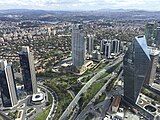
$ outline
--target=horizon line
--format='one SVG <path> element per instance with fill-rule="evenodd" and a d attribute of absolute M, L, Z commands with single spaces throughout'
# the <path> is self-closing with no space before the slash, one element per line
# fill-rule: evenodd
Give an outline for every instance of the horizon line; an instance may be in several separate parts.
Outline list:
<path fill-rule="evenodd" d="M 0 11 L 4 11 L 7 10 L 5 11 L 10 10 L 33 10 L 37 11 L 35 10 L 49 11 L 59 11 L 70 12 L 74 12 L 74 11 L 78 12 L 82 12 L 97 11 L 102 11 L 100 10 L 108 11 L 112 11 L 116 10 L 119 11 L 117 10 L 131 11 L 139 11 L 154 12 L 160 12 L 160 10 L 153 10 L 139 9 L 125 9 L 121 8 L 113 9 L 112 8 L 100 9 L 90 10 L 89 9 L 87 10 L 75 9 L 71 10 L 73 9 L 69 10 L 65 9 L 67 10 L 62 9 L 58 10 L 59 9 L 55 10 L 45 9 L 40 9 L 36 8 L 38 9 L 28 8 L 9 8 L 5 9 L 0 9 Z"/>

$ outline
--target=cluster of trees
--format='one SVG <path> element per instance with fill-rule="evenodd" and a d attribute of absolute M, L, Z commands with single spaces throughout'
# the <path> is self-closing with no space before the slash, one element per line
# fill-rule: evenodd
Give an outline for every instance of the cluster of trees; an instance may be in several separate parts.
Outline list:
<path fill-rule="evenodd" d="M 82 107 L 79 109 L 83 110 L 85 107 L 96 94 L 103 86 L 105 84 L 106 80 L 107 79 L 102 79 L 102 81 L 93 83 L 87 91 L 88 92 L 86 92 L 83 94 L 82 94 L 80 99 L 79 102 L 78 101 L 80 107 Z"/>
<path fill-rule="evenodd" d="M 106 94 L 104 91 L 101 95 L 98 95 L 100 96 L 96 99 L 94 104 L 96 105 L 97 104 L 105 100 Z"/>
<path fill-rule="evenodd" d="M 56 113 L 54 119 L 57 120 L 58 120 L 58 119 L 62 114 L 65 110 L 72 100 L 72 99 L 71 95 L 67 92 L 68 89 L 75 90 L 74 88 L 75 88 L 78 83 L 77 82 L 77 77 L 73 75 L 69 74 L 62 74 L 60 75 L 56 75 L 55 74 L 54 79 L 50 80 L 46 80 L 44 84 L 49 87 L 57 93 L 58 97 L 58 104 Z"/>
<path fill-rule="evenodd" d="M 143 87 L 141 92 L 145 95 L 151 98 L 160 103 L 160 95 L 158 95 L 152 92 L 145 88 L 144 89 Z"/>

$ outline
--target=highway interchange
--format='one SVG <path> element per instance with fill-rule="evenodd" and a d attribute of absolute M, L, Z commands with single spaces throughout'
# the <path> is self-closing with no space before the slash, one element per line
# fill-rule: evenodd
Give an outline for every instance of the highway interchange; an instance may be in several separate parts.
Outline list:
<path fill-rule="evenodd" d="M 62 115 L 61 114 L 60 120 L 66 120 L 67 116 L 71 113 L 73 109 L 78 103 L 79 99 L 80 99 L 82 94 L 86 92 L 87 90 L 92 84 L 93 83 L 99 78 L 106 72 L 112 68 L 114 66 L 121 62 L 122 62 L 123 58 L 123 55 L 120 55 L 119 58 L 110 63 L 104 68 L 101 70 L 90 79 L 83 87 L 75 97 L 69 105 Z"/>

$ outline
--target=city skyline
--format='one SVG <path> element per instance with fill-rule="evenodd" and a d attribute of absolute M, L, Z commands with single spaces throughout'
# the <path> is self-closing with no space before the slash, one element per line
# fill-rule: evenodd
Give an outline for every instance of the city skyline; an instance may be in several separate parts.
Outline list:
<path fill-rule="evenodd" d="M 139 10 L 156 11 L 160 11 L 160 7 L 157 5 L 160 4 L 160 0 L 136 0 L 132 1 L 126 0 L 86 0 L 88 1 L 82 0 L 20 0 L 22 1 L 14 0 L 11 1 L 9 0 L 4 1 L 0 0 L 0 3 L 1 9 L 30 9 L 53 10 L 58 10 L 71 11 L 75 10 L 76 11 L 88 11 L 92 10 L 109 9 L 134 9 Z"/>
<path fill-rule="evenodd" d="M 0 91 L 0 119 L 5 120 L 19 120 L 86 120 L 96 119 L 101 120 L 160 120 L 160 8 L 158 8 L 160 4 L 160 0 L 136 0 L 132 1 L 126 0 L 18 0 L 0 0 Z"/>

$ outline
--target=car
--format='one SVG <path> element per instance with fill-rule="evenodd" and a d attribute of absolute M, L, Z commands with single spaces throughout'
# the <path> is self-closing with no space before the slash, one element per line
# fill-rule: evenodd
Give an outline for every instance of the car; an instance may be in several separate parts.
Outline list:
<path fill-rule="evenodd" d="M 145 117 L 141 116 L 140 119 L 143 119 Z"/>

